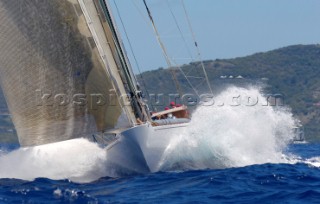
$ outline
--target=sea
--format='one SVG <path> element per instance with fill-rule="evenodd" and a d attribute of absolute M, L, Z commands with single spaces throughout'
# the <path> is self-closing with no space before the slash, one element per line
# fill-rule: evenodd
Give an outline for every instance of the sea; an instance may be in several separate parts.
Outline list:
<path fill-rule="evenodd" d="M 320 203 L 320 143 L 296 142 L 292 140 L 294 136 L 293 126 L 297 123 L 289 107 L 268 105 L 265 94 L 258 88 L 254 87 L 248 88 L 230 87 L 215 98 L 215 103 L 202 104 L 193 114 L 191 123 L 187 131 L 173 137 L 162 158 L 157 171 L 146 174 L 124 174 L 123 170 L 104 165 L 108 160 L 107 151 L 102 147 L 83 138 L 67 141 L 62 143 L 23 148 L 16 144 L 0 144 L 0 203 Z"/>

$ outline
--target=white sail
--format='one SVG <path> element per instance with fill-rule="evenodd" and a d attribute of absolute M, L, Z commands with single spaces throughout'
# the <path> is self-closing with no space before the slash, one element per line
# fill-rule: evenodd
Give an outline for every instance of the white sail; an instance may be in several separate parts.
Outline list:
<path fill-rule="evenodd" d="M 107 145 L 108 157 L 107 166 L 119 167 L 130 172 L 152 172 L 157 171 L 173 135 L 183 134 L 190 121 L 188 113 L 185 106 L 159 112 L 149 117 L 147 106 L 142 103 L 138 88 L 120 38 L 113 21 L 107 0 L 0 0 L 0 82 L 18 135 L 20 146 L 33 146 L 57 142 L 80 137 L 90 137 L 96 142 L 103 145 Z M 104 134 L 95 134 L 102 131 Z"/>
<path fill-rule="evenodd" d="M 125 84 L 129 84 L 119 67 L 122 59 L 119 53 L 118 46 L 112 30 L 112 23 L 105 15 L 104 7 L 105 1 L 99 0 L 30 0 L 26 1 L 6 0 L 0 0 L 0 80 L 18 135 L 19 141 L 22 146 L 38 145 L 86 136 L 94 133 L 114 128 L 122 111 L 127 117 L 127 125 L 132 126 L 135 122 L 135 116 L 126 95 L 129 91 Z"/>

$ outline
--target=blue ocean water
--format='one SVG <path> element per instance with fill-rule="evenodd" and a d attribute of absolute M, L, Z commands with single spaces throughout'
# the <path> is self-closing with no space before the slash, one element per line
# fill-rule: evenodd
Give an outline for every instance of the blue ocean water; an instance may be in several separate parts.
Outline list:
<path fill-rule="evenodd" d="M 320 203 L 320 144 L 306 144 L 292 144 L 287 147 L 285 154 L 290 156 L 293 161 L 286 163 L 270 163 L 233 168 L 217 169 L 211 169 L 192 171 L 161 172 L 144 175 L 134 175 L 127 177 L 115 178 L 105 177 L 89 183 L 76 183 L 69 180 L 53 180 L 46 178 L 37 178 L 33 181 L 5 178 L 0 179 L 0 203 L 195 203 L 193 202 L 202 203 Z M 2 145 L 0 149 L 5 150 L 12 150 L 18 146 L 8 146 Z"/>

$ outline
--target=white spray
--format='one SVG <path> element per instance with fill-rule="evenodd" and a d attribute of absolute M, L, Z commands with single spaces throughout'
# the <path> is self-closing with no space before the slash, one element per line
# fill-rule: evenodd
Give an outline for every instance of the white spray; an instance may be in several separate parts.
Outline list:
<path fill-rule="evenodd" d="M 41 177 L 53 179 L 57 180 L 62 179 L 69 179 L 78 182 L 89 182 L 97 179 L 101 177 L 107 176 L 107 170 L 105 165 L 106 157 L 106 151 L 100 148 L 99 146 L 84 139 L 76 139 L 57 143 L 26 148 L 21 148 L 0 157 L 0 178 L 15 178 L 27 180 L 32 180 Z"/>
<path fill-rule="evenodd" d="M 181 135 L 173 140 L 171 144 L 166 150 L 166 154 L 162 162 L 162 170 L 194 169 L 235 167 L 272 162 L 272 163 L 285 162 L 282 158 L 282 152 L 285 147 L 293 136 L 292 128 L 295 122 L 290 112 L 284 107 L 275 109 L 275 107 L 268 104 L 266 99 L 257 88 L 252 88 L 246 89 L 244 88 L 230 87 L 215 98 L 215 103 L 208 106 L 202 106 L 197 109 L 193 115 L 192 122 L 189 127 L 187 135 Z"/>
<path fill-rule="evenodd" d="M 231 87 L 215 98 L 215 104 L 211 106 L 202 106 L 196 110 L 186 135 L 175 135 L 162 158 L 159 170 L 179 170 L 234 167 L 271 162 L 275 163 L 284 162 L 282 152 L 292 137 L 292 128 L 294 121 L 291 113 L 284 108 L 279 109 L 269 106 L 265 106 L 266 100 L 257 88 L 248 89 Z M 105 176 L 113 176 L 116 170 L 106 166 L 107 160 L 106 150 L 84 139 L 73 140 L 30 148 L 22 148 L 0 156 L 0 178 L 18 178 L 28 180 L 40 177 L 44 177 L 52 179 L 68 179 L 79 182 L 89 182 Z M 247 96 L 258 99 L 260 103 L 253 105 L 248 103 Z"/>

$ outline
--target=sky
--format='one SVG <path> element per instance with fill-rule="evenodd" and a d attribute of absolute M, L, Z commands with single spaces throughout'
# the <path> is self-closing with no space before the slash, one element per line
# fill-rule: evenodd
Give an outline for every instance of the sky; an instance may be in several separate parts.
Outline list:
<path fill-rule="evenodd" d="M 180 0 L 146 0 L 153 17 L 161 38 L 169 54 L 172 64 L 185 64 L 202 59 L 205 60 L 224 59 L 247 56 L 259 52 L 263 52 L 291 45 L 302 44 L 320 44 L 320 0 L 183 0 L 189 17 L 200 52 L 198 55 L 188 23 Z M 168 67 L 152 27 L 142 0 L 109 0 L 110 5 L 132 66 L 135 73 L 143 72 L 161 67 Z M 119 16 L 121 16 L 122 24 Z M 128 41 L 125 33 L 127 33 Z M 133 55 L 130 47 L 132 47 Z"/>

